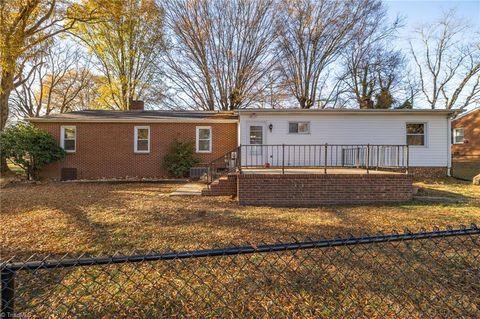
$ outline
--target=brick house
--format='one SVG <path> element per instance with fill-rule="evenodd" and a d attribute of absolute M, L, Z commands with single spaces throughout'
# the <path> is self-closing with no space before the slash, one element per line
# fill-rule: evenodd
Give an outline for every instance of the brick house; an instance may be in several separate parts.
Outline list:
<path fill-rule="evenodd" d="M 452 121 L 452 154 L 455 156 L 480 156 L 480 108 L 477 108 L 459 116 Z"/>
<path fill-rule="evenodd" d="M 221 156 L 237 146 L 237 116 L 231 112 L 218 112 L 146 111 L 142 110 L 122 111 L 85 110 L 81 111 L 52 115 L 29 119 L 35 126 L 49 132 L 67 152 L 67 156 L 63 161 L 52 164 L 41 171 L 41 177 L 60 179 L 62 170 L 70 168 L 76 169 L 77 179 L 122 178 L 128 177 L 151 178 L 169 177 L 163 165 L 163 158 L 168 153 L 173 141 L 192 142 L 195 146 L 196 155 L 202 163 L 207 163 Z"/>

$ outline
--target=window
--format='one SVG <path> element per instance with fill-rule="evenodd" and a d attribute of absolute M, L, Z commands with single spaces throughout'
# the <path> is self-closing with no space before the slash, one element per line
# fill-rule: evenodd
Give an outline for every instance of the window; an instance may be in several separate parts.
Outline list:
<path fill-rule="evenodd" d="M 76 127 L 74 126 L 61 126 L 61 147 L 68 153 L 74 153 L 76 150 Z"/>
<path fill-rule="evenodd" d="M 294 134 L 309 134 L 310 132 L 310 123 L 308 122 L 289 122 L 289 133 Z"/>
<path fill-rule="evenodd" d="M 263 126 L 251 125 L 250 128 L 250 144 L 256 144 L 260 145 L 263 144 Z"/>
<path fill-rule="evenodd" d="M 211 127 L 197 127 L 196 130 L 196 152 L 201 153 L 210 153 L 212 150 L 212 138 Z"/>
<path fill-rule="evenodd" d="M 456 144 L 463 144 L 464 142 L 464 128 L 455 128 L 453 131 L 453 143 Z"/>
<path fill-rule="evenodd" d="M 424 146 L 426 141 L 425 140 L 425 123 L 409 123 L 407 124 L 406 125 L 406 136 L 407 144 L 410 145 Z"/>
<path fill-rule="evenodd" d="M 137 153 L 149 153 L 150 151 L 150 127 L 148 126 L 136 126 L 134 132 L 134 152 Z"/>

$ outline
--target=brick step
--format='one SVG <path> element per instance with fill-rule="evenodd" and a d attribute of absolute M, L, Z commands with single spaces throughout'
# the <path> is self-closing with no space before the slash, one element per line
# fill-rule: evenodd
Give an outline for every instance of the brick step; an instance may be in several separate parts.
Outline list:
<path fill-rule="evenodd" d="M 234 173 L 227 176 L 223 176 L 211 183 L 209 187 L 204 188 L 202 191 L 202 196 L 236 196 L 237 190 L 237 177 Z"/>

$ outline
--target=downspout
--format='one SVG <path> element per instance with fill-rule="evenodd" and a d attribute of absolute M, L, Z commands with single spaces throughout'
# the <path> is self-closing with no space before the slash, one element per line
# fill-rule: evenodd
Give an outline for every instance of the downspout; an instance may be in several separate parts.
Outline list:
<path fill-rule="evenodd" d="M 451 123 L 452 115 L 448 115 L 447 120 L 447 141 L 448 145 L 447 150 L 447 176 L 451 176 L 452 156 L 451 157 L 452 139 L 452 128 Z"/>

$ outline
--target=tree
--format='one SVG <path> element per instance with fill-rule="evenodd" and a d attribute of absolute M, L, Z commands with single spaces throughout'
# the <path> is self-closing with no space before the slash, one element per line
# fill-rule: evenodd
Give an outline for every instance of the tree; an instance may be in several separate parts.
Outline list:
<path fill-rule="evenodd" d="M 80 23 L 71 31 L 74 35 L 81 39 L 95 56 L 98 68 L 102 75 L 102 85 L 100 89 L 102 101 L 106 107 L 114 109 L 127 110 L 131 100 L 142 99 L 148 101 L 150 97 L 157 98 L 162 87 L 160 79 L 159 60 L 165 48 L 163 31 L 164 25 L 164 10 L 152 0 L 131 0 L 123 1 L 117 0 L 113 1 L 107 0 L 84 0 L 78 10 L 83 14 L 92 10 L 96 12 L 96 23 Z"/>
<path fill-rule="evenodd" d="M 376 99 L 375 108 L 380 109 L 388 109 L 392 107 L 394 103 L 394 99 L 392 95 L 388 89 L 386 88 L 381 88 L 379 93 L 376 95 Z"/>
<path fill-rule="evenodd" d="M 27 63 L 40 53 L 52 38 L 73 27 L 78 20 L 90 20 L 90 14 L 82 16 L 76 16 L 69 14 L 71 5 L 67 0 L 60 1 L 52 0 L 24 0 L 20 1 L 0 1 L 0 131 L 4 130 L 9 114 L 9 99 L 12 91 L 30 77 L 23 72 Z M 8 169 L 4 158 L 1 159 L 0 171 L 4 172 Z M 33 72 L 38 65 L 32 65 L 29 72 Z M 65 17 L 70 18 L 66 24 Z"/>
<path fill-rule="evenodd" d="M 277 15 L 278 45 L 278 51 L 283 80 L 287 84 L 289 91 L 297 100 L 301 108 L 312 108 L 316 100 L 321 100 L 324 93 L 320 89 L 321 80 L 329 71 L 329 66 L 336 60 L 358 32 L 362 31 L 368 24 L 376 12 L 382 8 L 381 2 L 377 0 L 352 0 L 348 1 L 338 0 L 295 0 L 282 2 Z"/>
<path fill-rule="evenodd" d="M 264 99 L 263 93 L 275 79 L 271 72 L 273 64 L 273 54 L 269 51 L 275 35 L 273 28 L 273 9 L 272 0 L 257 1 L 245 0 L 220 0 L 216 1 L 198 0 L 172 0 L 167 3 L 167 22 L 172 35 L 170 51 L 166 58 L 168 69 L 166 75 L 171 83 L 171 96 L 169 100 L 171 107 L 187 107 L 206 110 L 230 110 L 242 108 Z"/>
<path fill-rule="evenodd" d="M 480 34 L 472 34 L 470 26 L 457 16 L 454 11 L 448 11 L 435 23 L 421 26 L 416 31 L 418 38 L 411 42 L 411 54 L 416 65 L 420 82 L 421 93 L 431 109 L 441 108 L 450 109 L 456 108 L 463 109 L 473 104 L 480 102 Z"/>
<path fill-rule="evenodd" d="M 390 94 L 398 88 L 402 83 L 405 64 L 403 55 L 400 51 L 389 49 L 389 44 L 395 39 L 398 29 L 402 27 L 402 21 L 398 16 L 393 22 L 389 22 L 387 10 L 383 5 L 372 12 L 370 17 L 367 23 L 355 33 L 352 39 L 342 54 L 341 64 L 343 67 L 343 75 L 342 79 L 343 85 L 347 88 L 346 95 L 349 99 L 356 101 L 358 106 L 361 107 L 368 103 L 374 97 L 382 95 L 386 98 L 386 93 Z"/>
<path fill-rule="evenodd" d="M 25 79 L 19 87 L 15 88 L 14 92 L 11 97 L 13 113 L 19 118 L 28 117 L 37 117 L 41 115 L 47 115 L 53 112 L 62 113 L 78 109 L 89 107 L 82 102 L 82 97 L 95 88 L 94 77 L 89 70 L 89 61 L 82 56 L 79 48 L 68 43 L 58 42 L 46 48 L 44 52 L 33 58 L 29 65 L 35 65 L 34 70 L 30 73 L 27 66 L 27 71 L 30 75 L 28 79 Z"/>
<path fill-rule="evenodd" d="M 6 129 L 0 135 L 0 152 L 6 157 L 10 159 L 16 164 L 26 171 L 28 179 L 37 179 L 39 170 L 49 164 L 64 158 L 65 154 L 64 150 L 60 148 L 54 138 L 47 132 L 27 124 L 20 123 L 14 127 Z"/>

